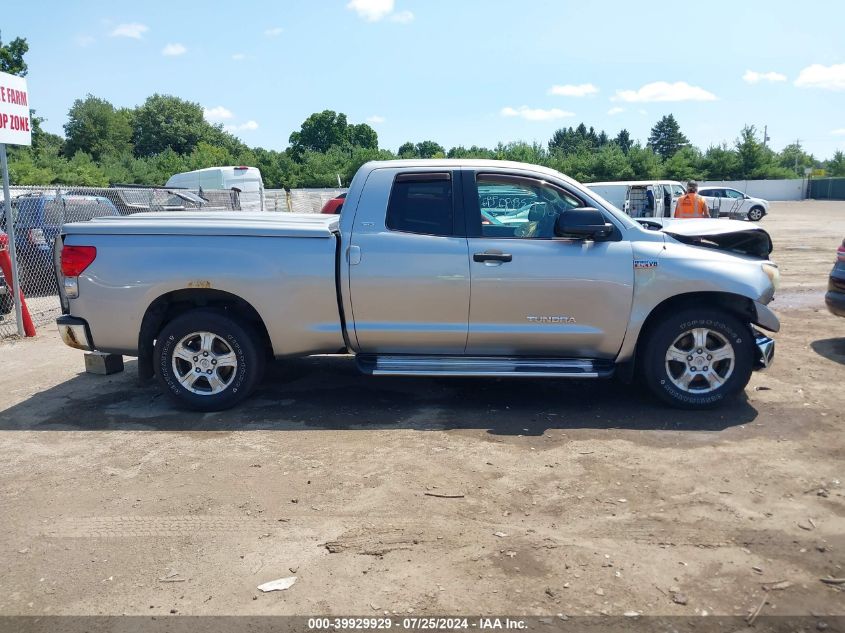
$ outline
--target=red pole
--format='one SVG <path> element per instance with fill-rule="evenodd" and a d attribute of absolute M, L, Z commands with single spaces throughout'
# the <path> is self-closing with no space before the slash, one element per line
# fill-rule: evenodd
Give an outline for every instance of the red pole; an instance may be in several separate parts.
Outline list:
<path fill-rule="evenodd" d="M 0 232 L 0 266 L 10 292 L 14 295 L 16 289 L 12 287 L 12 267 L 8 249 L 8 236 L 4 233 Z M 18 299 L 20 302 L 25 335 L 28 337 L 33 337 L 37 334 L 29 312 L 22 290 L 17 289 Z"/>

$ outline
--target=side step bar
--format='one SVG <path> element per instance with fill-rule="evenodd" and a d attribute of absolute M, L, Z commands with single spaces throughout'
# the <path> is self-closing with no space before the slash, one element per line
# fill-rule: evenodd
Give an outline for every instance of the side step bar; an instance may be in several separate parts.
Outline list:
<path fill-rule="evenodd" d="M 441 376 L 543 377 L 596 378 L 610 377 L 613 373 L 614 365 L 612 361 L 588 359 L 487 357 L 455 356 L 373 355 L 359 355 L 357 359 L 358 367 L 362 372 L 373 375 Z"/>

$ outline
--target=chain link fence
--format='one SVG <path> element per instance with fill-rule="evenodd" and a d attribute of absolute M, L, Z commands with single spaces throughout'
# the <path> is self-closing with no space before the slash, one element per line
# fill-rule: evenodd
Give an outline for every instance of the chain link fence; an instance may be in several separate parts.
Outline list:
<path fill-rule="evenodd" d="M 144 212 L 191 211 L 234 211 L 257 212 L 279 212 L 318 213 L 325 202 L 341 193 L 344 189 L 284 190 L 265 190 L 263 202 L 257 194 L 250 195 L 228 190 L 190 190 L 149 187 L 111 187 L 107 188 L 47 186 L 43 187 L 11 187 L 11 214 L 14 221 L 15 243 L 20 285 L 36 329 L 51 325 L 61 312 L 52 249 L 64 223 L 81 222 L 104 216 L 127 215 Z M 0 272 L 0 339 L 17 335 L 14 294 L 11 290 L 11 281 Z M 0 203 L 0 232 L 8 233 L 11 225 L 5 214 L 4 205 Z"/>

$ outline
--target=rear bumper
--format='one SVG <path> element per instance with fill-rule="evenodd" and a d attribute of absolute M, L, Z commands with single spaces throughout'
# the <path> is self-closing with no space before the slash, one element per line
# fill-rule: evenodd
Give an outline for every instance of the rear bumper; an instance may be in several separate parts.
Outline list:
<path fill-rule="evenodd" d="M 93 340 L 91 336 L 90 329 L 86 321 L 79 318 L 64 315 L 57 318 L 56 323 L 63 342 L 70 347 L 86 351 L 90 351 L 94 350 Z"/>

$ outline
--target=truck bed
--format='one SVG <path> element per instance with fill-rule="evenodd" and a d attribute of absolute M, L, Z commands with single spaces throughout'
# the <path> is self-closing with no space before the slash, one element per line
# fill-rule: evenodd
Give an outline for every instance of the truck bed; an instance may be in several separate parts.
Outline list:
<path fill-rule="evenodd" d="M 82 223 L 71 223 L 64 226 L 64 232 L 69 235 L 79 234 L 94 235 L 119 235 L 123 234 L 146 235 L 188 235 L 270 237 L 332 238 L 337 230 L 338 217 L 315 214 L 218 212 L 196 211 L 140 213 L 128 216 L 106 216 Z"/>

